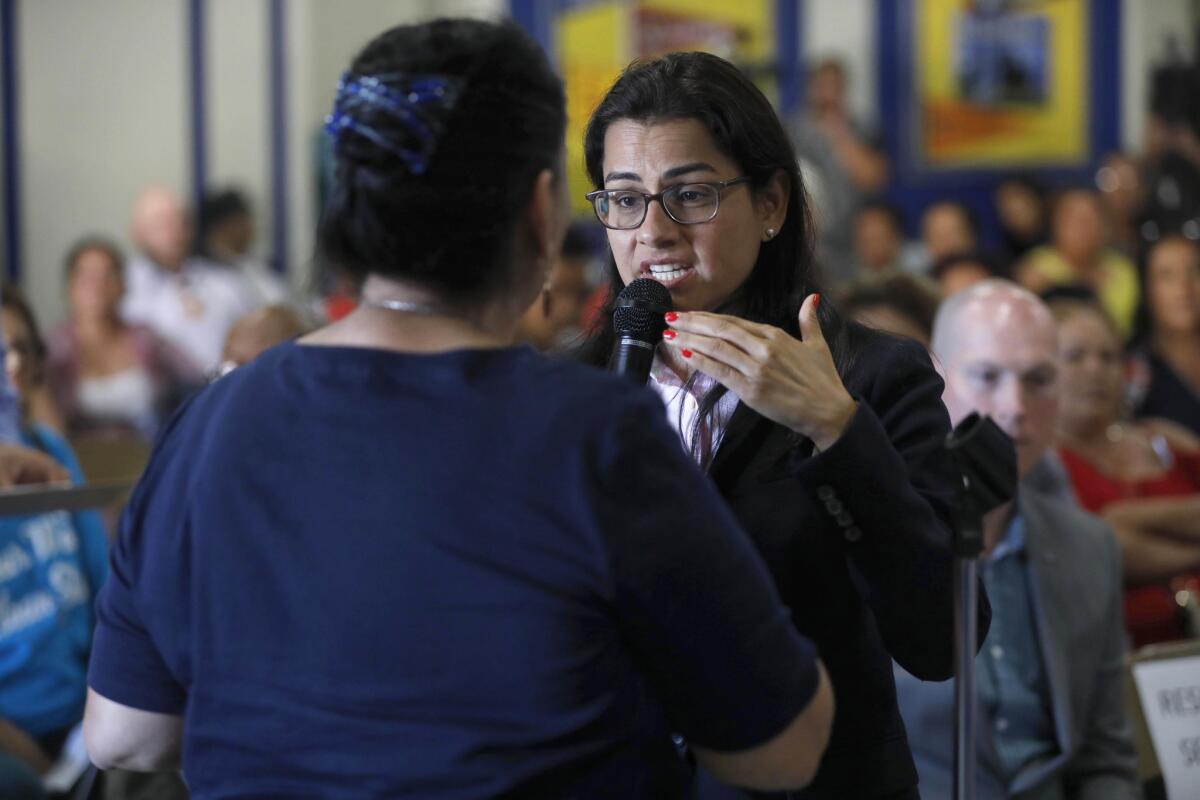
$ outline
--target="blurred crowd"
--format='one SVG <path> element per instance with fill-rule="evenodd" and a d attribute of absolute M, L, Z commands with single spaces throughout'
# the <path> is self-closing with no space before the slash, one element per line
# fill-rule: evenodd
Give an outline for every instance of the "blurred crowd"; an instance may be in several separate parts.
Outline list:
<path fill-rule="evenodd" d="M 828 273 L 838 279 L 841 311 L 864 324 L 929 344 L 940 304 L 983 280 L 998 279 L 1014 282 L 1041 296 L 1057 319 L 1061 397 L 1055 420 L 1057 445 L 1031 477 L 1110 523 L 1121 546 L 1126 587 L 1126 626 L 1134 646 L 1200 635 L 1200 385 L 1200 115 L 1187 98 L 1196 96 L 1197 78 L 1191 67 L 1167 67 L 1155 74 L 1144 152 L 1107 154 L 1089 182 L 1050 186 L 1029 175 L 1004 176 L 990 195 L 998 236 L 986 242 L 976 212 L 953 196 L 924 207 L 911 238 L 902 208 L 879 195 L 878 170 L 863 172 L 857 151 L 871 144 L 850 121 L 822 126 L 830 157 L 810 171 L 821 192 L 833 183 L 859 201 L 846 215 L 849 249 L 845 254 L 838 227 L 820 229 L 819 250 Z M 833 63 L 817 68 L 809 92 L 821 105 L 811 113 L 846 118 L 844 71 Z M 1015 329 L 999 327 L 999 335 L 1016 335 Z"/>
<path fill-rule="evenodd" d="M 160 425 L 188 394 L 230 363 L 244 362 L 268 346 L 300 333 L 308 324 L 281 277 L 248 256 L 255 232 L 250 207 L 240 193 L 231 189 L 211 195 L 191 214 L 172 190 L 157 186 L 144 189 L 131 208 L 130 237 L 135 250 L 127 256 L 111 238 L 89 234 L 73 244 L 63 258 L 64 317 L 45 334 L 16 287 L 5 287 L 4 318 L 10 379 L 18 389 L 27 423 L 42 425 L 75 441 L 152 440 Z"/>

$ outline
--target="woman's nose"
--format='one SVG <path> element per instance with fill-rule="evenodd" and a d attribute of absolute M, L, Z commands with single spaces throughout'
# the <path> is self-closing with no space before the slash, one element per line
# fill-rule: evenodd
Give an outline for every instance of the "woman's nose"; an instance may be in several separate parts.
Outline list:
<path fill-rule="evenodd" d="M 661 246 L 672 241 L 677 238 L 679 225 L 667 214 L 661 201 L 650 201 L 647 210 L 646 217 L 638 231 L 638 240 L 641 244 L 651 246 Z"/>

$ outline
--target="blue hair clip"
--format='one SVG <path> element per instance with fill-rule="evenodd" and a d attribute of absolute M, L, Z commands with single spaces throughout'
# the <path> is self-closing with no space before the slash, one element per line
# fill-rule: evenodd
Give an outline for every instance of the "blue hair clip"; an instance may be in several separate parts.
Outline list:
<path fill-rule="evenodd" d="M 360 76 L 347 72 L 340 79 L 332 113 L 325 118 L 325 130 L 334 140 L 335 151 L 339 149 L 347 130 L 363 137 L 400 158 L 414 175 L 424 174 L 445 124 L 445 120 L 459 98 L 462 80 L 434 75 L 409 75 L 398 73 L 369 76 Z M 387 114 L 400 122 L 412 141 L 403 143 L 382 133 L 362 120 L 362 112 L 367 109 Z"/>

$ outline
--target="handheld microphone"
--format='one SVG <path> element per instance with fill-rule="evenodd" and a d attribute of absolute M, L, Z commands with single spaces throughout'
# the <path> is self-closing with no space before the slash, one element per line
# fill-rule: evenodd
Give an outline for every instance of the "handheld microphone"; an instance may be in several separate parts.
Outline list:
<path fill-rule="evenodd" d="M 617 339 L 609 363 L 609 370 L 626 376 L 639 385 L 645 385 L 649 377 L 651 367 L 657 345 L 661 342 L 666 325 L 664 316 L 671 308 L 670 292 L 661 284 L 651 279 L 642 278 L 630 282 L 619 294 L 613 317 L 614 327 Z"/>

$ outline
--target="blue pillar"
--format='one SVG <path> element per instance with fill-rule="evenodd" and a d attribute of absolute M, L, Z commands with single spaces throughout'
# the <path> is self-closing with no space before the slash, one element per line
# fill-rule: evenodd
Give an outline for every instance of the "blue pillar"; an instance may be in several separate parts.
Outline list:
<path fill-rule="evenodd" d="M 776 61 L 778 73 L 778 114 L 785 119 L 796 113 L 800 106 L 803 96 L 804 67 L 801 46 L 803 11 L 803 0 L 776 0 L 775 20 L 776 28 Z"/>
<path fill-rule="evenodd" d="M 268 92 L 269 96 L 272 229 L 272 266 L 278 273 L 288 273 L 288 225 L 289 215 L 287 99 L 288 88 L 286 56 L 286 8 L 284 0 L 269 0 L 268 48 L 269 62 Z"/>
<path fill-rule="evenodd" d="M 187 47 L 190 106 L 191 190 L 194 200 L 194 205 L 197 209 L 206 192 L 208 167 L 207 162 L 207 83 L 206 78 L 205 33 L 205 0 L 188 0 Z"/>
<path fill-rule="evenodd" d="M 5 276 L 12 282 L 19 281 L 21 269 L 21 216 L 19 142 L 19 108 L 17 92 L 17 11 L 16 0 L 0 0 L 0 101 L 3 111 L 3 158 L 4 252 Z"/>
<path fill-rule="evenodd" d="M 553 63 L 557 63 L 558 55 L 554 46 L 553 35 L 553 21 L 559 5 L 558 0 L 509 0 L 510 17 L 539 43 Z"/>

